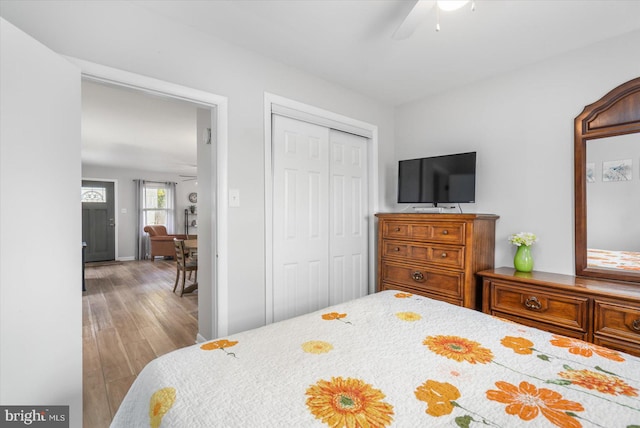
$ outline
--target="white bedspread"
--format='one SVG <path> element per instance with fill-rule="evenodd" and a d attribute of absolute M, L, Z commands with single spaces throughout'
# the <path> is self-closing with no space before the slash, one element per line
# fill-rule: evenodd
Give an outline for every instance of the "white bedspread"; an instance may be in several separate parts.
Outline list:
<path fill-rule="evenodd" d="M 116 414 L 112 427 L 324 427 L 435 427 L 439 426 L 478 427 L 552 426 L 575 427 L 626 427 L 640 425 L 640 359 L 583 342 L 554 335 L 427 298 L 393 291 L 385 291 L 310 314 L 173 352 L 154 360 L 140 373 Z"/>

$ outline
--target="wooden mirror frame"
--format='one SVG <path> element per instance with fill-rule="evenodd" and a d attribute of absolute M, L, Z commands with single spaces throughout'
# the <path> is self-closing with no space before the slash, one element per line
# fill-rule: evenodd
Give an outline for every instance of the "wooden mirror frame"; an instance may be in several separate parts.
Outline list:
<path fill-rule="evenodd" d="M 615 88 L 596 102 L 585 107 L 583 111 L 575 120 L 574 172 L 575 184 L 575 256 L 576 276 L 586 276 L 621 281 L 640 282 L 640 272 L 611 269 L 588 267 L 587 262 L 587 236 L 586 165 L 587 141 L 602 138 L 635 133 L 640 133 L 640 77 L 629 81 Z"/>

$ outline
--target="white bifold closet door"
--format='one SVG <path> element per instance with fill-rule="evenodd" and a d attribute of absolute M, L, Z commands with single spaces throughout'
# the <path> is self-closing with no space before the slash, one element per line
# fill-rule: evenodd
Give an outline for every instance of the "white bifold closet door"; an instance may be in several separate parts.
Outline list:
<path fill-rule="evenodd" d="M 368 233 L 367 215 L 368 199 L 367 162 L 367 142 L 366 138 L 278 115 L 273 115 L 272 131 L 273 175 L 273 321 L 279 321 L 365 295 L 368 289 Z"/>

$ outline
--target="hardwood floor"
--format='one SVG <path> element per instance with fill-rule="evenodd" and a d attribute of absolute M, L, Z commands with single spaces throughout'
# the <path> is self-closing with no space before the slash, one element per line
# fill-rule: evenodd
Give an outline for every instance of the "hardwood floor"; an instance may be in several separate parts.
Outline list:
<path fill-rule="evenodd" d="M 83 426 L 94 428 L 108 427 L 122 400 L 136 376 L 149 361 L 170 351 L 194 344 L 198 329 L 197 312 L 197 293 L 185 294 L 182 298 L 172 292 L 175 276 L 175 261 L 130 261 L 117 264 L 89 267 L 85 268 L 86 288 L 83 298 Z"/>

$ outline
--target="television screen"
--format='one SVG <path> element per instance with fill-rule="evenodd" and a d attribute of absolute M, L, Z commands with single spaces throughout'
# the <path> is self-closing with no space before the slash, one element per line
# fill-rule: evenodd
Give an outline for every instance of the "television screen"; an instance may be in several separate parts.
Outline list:
<path fill-rule="evenodd" d="M 471 152 L 441 156 L 399 161 L 398 190 L 398 203 L 470 203 L 475 201 L 476 152 Z"/>

